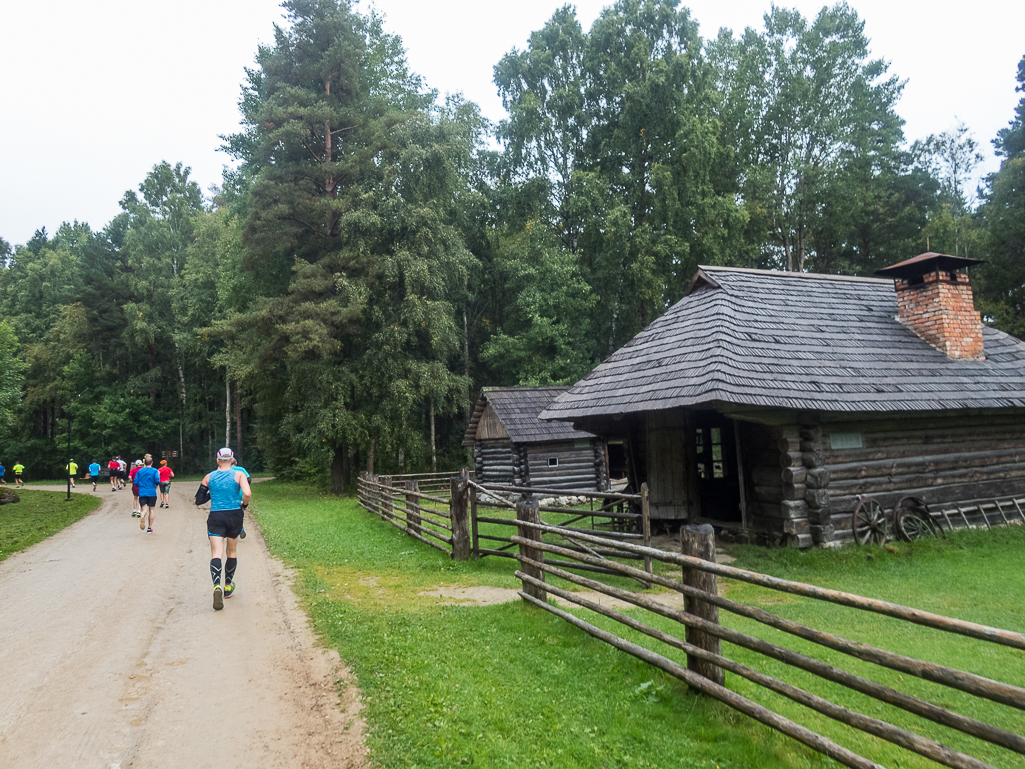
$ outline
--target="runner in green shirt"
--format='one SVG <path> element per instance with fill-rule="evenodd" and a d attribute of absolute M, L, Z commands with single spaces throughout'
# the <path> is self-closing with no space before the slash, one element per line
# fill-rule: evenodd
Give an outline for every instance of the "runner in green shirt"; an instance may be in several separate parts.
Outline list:
<path fill-rule="evenodd" d="M 72 459 L 67 466 L 66 464 L 66 469 L 68 472 L 68 476 L 71 484 L 71 488 L 75 488 L 75 477 L 78 471 L 78 466 L 76 462 Z"/>
<path fill-rule="evenodd" d="M 25 468 L 22 463 L 19 462 L 14 465 L 12 469 L 15 475 L 16 487 L 22 487 L 24 484 L 23 477 L 23 473 Z"/>

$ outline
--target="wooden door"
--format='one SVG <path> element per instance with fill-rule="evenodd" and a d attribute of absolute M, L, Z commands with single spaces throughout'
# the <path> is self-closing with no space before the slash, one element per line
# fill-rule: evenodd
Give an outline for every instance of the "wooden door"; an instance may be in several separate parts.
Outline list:
<path fill-rule="evenodd" d="M 695 473 L 691 476 L 696 478 L 700 503 L 700 518 L 732 522 L 742 522 L 740 482 L 737 460 L 736 434 L 732 421 L 716 412 L 697 412 L 695 416 L 693 438 Z"/>

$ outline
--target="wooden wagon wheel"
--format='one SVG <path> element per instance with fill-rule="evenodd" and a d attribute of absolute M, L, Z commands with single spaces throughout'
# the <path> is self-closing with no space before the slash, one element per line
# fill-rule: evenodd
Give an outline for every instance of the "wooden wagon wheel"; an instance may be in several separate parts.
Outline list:
<path fill-rule="evenodd" d="M 921 499 L 909 496 L 900 499 L 894 509 L 894 514 L 896 529 L 903 540 L 910 541 L 939 536 L 945 536 L 930 514 L 927 504 Z"/>
<path fill-rule="evenodd" d="M 906 510 L 901 512 L 897 518 L 897 529 L 903 539 L 910 541 L 914 541 L 927 538 L 933 538 L 937 535 L 931 520 L 914 511 Z"/>
<path fill-rule="evenodd" d="M 860 499 L 852 515 L 852 529 L 855 541 L 860 545 L 872 543 L 881 544 L 885 541 L 889 533 L 889 522 L 885 510 L 877 500 L 871 497 L 865 497 Z"/>

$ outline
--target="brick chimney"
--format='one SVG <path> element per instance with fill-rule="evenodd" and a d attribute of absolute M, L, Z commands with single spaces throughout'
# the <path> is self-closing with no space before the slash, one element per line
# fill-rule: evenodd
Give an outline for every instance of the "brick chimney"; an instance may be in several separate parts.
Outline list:
<path fill-rule="evenodd" d="M 898 304 L 898 319 L 924 340 L 946 354 L 950 360 L 984 359 L 981 316 L 974 308 L 973 295 L 967 273 L 957 271 L 982 262 L 978 260 L 928 252 L 878 271 L 877 275 L 894 278 Z"/>

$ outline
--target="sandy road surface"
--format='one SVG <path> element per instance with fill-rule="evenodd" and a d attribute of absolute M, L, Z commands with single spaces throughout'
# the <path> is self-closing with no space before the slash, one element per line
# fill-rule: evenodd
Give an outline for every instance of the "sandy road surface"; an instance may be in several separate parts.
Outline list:
<path fill-rule="evenodd" d="M 239 545 L 238 590 L 220 612 L 213 611 L 205 515 L 185 497 L 195 489 L 172 485 L 170 509 L 158 509 L 153 534 L 144 534 L 131 514 L 131 492 L 98 487 L 104 505 L 97 512 L 43 542 L 0 563 L 0 768 L 169 768 L 364 767 L 366 763 L 355 691 L 349 686 L 339 699 L 334 682 L 347 674 L 335 655 L 318 648 L 292 593 L 284 568 L 268 555 L 261 534 L 247 517 L 247 538 Z M 89 484 L 79 484 L 77 493 L 92 493 Z"/>

